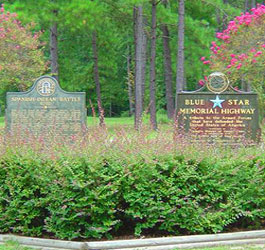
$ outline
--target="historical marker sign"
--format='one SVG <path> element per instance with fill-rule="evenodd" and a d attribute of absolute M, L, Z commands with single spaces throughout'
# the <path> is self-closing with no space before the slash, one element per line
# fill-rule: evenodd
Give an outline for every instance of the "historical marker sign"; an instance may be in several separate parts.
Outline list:
<path fill-rule="evenodd" d="M 75 135 L 82 132 L 86 125 L 86 116 L 85 93 L 81 92 L 67 92 L 61 89 L 57 81 L 53 77 L 47 76 L 43 76 L 36 80 L 36 81 L 31 89 L 26 92 L 7 92 L 7 100 L 6 119 L 8 131 L 13 132 L 17 131 L 26 132 L 36 135 L 45 134 L 50 132 L 65 136 Z"/>
<path fill-rule="evenodd" d="M 214 79 L 214 82 L 208 83 L 208 89 L 213 93 L 205 92 L 187 93 L 189 92 L 178 93 L 177 114 L 179 127 L 194 140 L 218 141 L 224 143 L 228 143 L 239 142 L 246 139 L 250 139 L 254 141 L 258 140 L 259 129 L 258 122 L 258 110 L 257 95 L 253 93 L 246 93 L 224 92 L 228 87 L 226 82 L 219 78 L 220 79 Z"/>

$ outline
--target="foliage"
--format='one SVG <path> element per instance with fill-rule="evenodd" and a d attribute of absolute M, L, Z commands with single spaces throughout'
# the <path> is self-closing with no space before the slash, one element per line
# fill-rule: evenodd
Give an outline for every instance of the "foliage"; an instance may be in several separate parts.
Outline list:
<path fill-rule="evenodd" d="M 32 250 L 32 248 L 24 247 L 21 246 L 15 242 L 7 242 L 6 244 L 2 245 L 0 245 L 0 250 Z"/>
<path fill-rule="evenodd" d="M 62 239 L 111 237 L 117 233 L 121 234 L 125 228 L 127 233 L 133 233 L 138 236 L 154 232 L 161 234 L 184 234 L 222 232 L 234 226 L 254 229 L 264 226 L 265 210 L 264 176 L 265 157 L 264 150 L 259 146 L 252 148 L 223 148 L 217 145 L 208 146 L 195 144 L 191 146 L 187 140 L 173 137 L 173 131 L 151 134 L 145 130 L 127 133 L 120 128 L 115 134 L 91 128 L 89 134 L 68 145 L 58 140 L 51 144 L 45 143 L 37 138 L 1 137 L 5 144 L 1 143 L 0 150 L 1 155 L 0 166 L 0 233 L 11 232 L 37 236 L 48 233 Z"/>
<path fill-rule="evenodd" d="M 1 52 L 0 59 L 0 80 L 1 88 L 8 86 L 16 87 L 21 90 L 23 90 L 32 84 L 32 81 L 38 76 L 44 72 L 45 68 L 45 63 L 43 57 L 43 53 L 41 49 L 41 45 L 39 41 L 39 37 L 41 33 L 32 34 L 33 24 L 23 27 L 20 22 L 17 18 L 17 14 L 13 13 L 5 12 L 3 4 L 1 8 L 0 21 L 0 48 Z"/>
<path fill-rule="evenodd" d="M 33 24 L 29 24 L 23 27 L 17 18 L 17 14 L 6 12 L 2 4 L 0 11 L 0 52 L 1 50 L 0 59 L 0 95 L 2 100 L 5 100 L 4 95 L 6 91 L 11 89 L 16 90 L 24 90 L 30 86 L 34 80 L 42 74 L 46 67 L 43 55 L 42 45 L 39 40 L 40 32 L 32 34 Z"/>
<path fill-rule="evenodd" d="M 209 64 L 211 71 L 220 71 L 226 73 L 234 86 L 238 86 L 243 81 L 250 82 L 255 91 L 257 91 L 260 95 L 262 100 L 264 100 L 264 91 L 265 87 L 264 83 L 265 79 L 265 67 L 264 63 L 265 57 L 265 45 L 264 41 L 265 31 L 265 5 L 258 5 L 257 8 L 251 9 L 251 12 L 243 13 L 235 18 L 234 20 L 230 21 L 228 27 L 222 32 L 217 33 L 218 42 L 212 42 L 211 53 L 211 59 L 209 60 L 202 58 L 203 64 Z"/>
<path fill-rule="evenodd" d="M 92 1 L 80 0 L 71 1 L 61 0 L 48 1 L 44 0 L 38 0 L 38 6 L 34 0 L 4 0 L 9 9 L 17 12 L 23 23 L 29 23 L 33 21 L 37 24 L 35 30 L 45 30 L 42 39 L 46 41 L 45 55 L 48 56 L 49 28 L 52 22 L 58 22 L 59 71 L 60 84 L 67 91 L 86 91 L 94 106 L 97 106 L 95 86 L 93 75 L 93 56 L 91 47 L 92 31 L 96 29 L 98 37 L 98 46 L 99 72 L 101 84 L 102 100 L 106 116 L 119 116 L 129 110 L 126 61 L 128 54 L 128 47 L 130 47 L 132 58 L 134 54 L 133 6 L 143 3 L 146 22 L 146 33 L 150 41 L 150 34 L 151 6 L 149 0 L 96 0 Z M 241 11 L 230 4 L 223 4 L 222 0 L 215 1 L 209 0 L 186 0 L 185 28 L 186 34 L 185 38 L 186 76 L 187 88 L 191 90 L 197 87 L 197 82 L 203 74 L 203 66 L 198 59 L 204 55 L 209 56 L 208 48 L 215 32 L 219 25 L 216 16 L 217 11 L 225 14 L 228 20 Z M 160 2 L 157 6 L 158 17 L 157 34 L 157 87 L 157 110 L 166 108 L 163 59 L 163 44 L 162 33 L 160 29 L 162 24 L 167 24 L 169 28 L 173 76 L 173 88 L 175 88 L 176 69 L 178 5 L 176 1 L 171 1 L 167 8 Z M 145 109 L 149 108 L 149 88 L 146 86 L 145 97 Z M 149 65 L 146 66 L 146 85 L 149 81 Z M 134 74 L 134 60 L 131 62 L 131 74 Z M 148 45 L 148 55 L 150 54 Z M 56 9 L 56 15 L 53 14 Z"/>

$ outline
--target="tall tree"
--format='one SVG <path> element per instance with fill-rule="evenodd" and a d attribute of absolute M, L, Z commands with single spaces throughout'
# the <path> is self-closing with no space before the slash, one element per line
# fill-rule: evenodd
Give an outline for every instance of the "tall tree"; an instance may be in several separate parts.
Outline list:
<path fill-rule="evenodd" d="M 142 56 L 142 62 L 143 60 L 142 67 L 142 97 L 143 107 L 144 109 L 145 92 L 145 84 L 146 74 L 145 76 L 146 71 L 147 53 L 147 35 L 145 30 L 147 21 L 143 14 L 143 39 Z"/>
<path fill-rule="evenodd" d="M 156 108 L 156 21 L 156 4 L 157 6 L 156 0 L 152 0 L 152 12 L 151 31 L 151 49 L 150 68 L 150 120 L 152 129 L 155 130 L 157 129 Z"/>
<path fill-rule="evenodd" d="M 174 115 L 174 100 L 172 86 L 172 65 L 170 43 L 170 38 L 169 29 L 167 24 L 162 24 L 161 27 L 163 35 L 163 51 L 164 71 L 164 75 L 166 94 L 166 98 L 167 112 L 168 118 L 172 119 Z M 163 2 L 165 6 L 167 6 L 168 0 L 164 0 Z"/>
<path fill-rule="evenodd" d="M 129 45 L 128 46 L 127 63 L 127 79 L 128 89 L 129 105 L 129 113 L 130 117 L 132 115 L 134 111 L 133 110 L 133 76 L 131 68 L 131 60 L 132 62 L 131 49 Z"/>
<path fill-rule="evenodd" d="M 244 10 L 245 12 L 248 11 L 249 7 L 249 0 L 245 0 L 244 6 Z"/>
<path fill-rule="evenodd" d="M 51 72 L 54 77 L 58 80 L 59 80 L 58 61 L 58 29 L 57 20 L 51 20 L 50 35 L 50 54 L 51 68 Z M 52 15 L 53 19 L 57 19 L 58 11 L 58 9 L 53 9 L 52 11 Z M 54 0 L 49 1 L 53 4 L 56 1 Z"/>
<path fill-rule="evenodd" d="M 228 20 L 228 17 L 226 13 L 223 13 L 223 22 L 222 29 L 224 30 L 226 28 Z M 223 2 L 226 6 L 228 4 L 228 0 L 223 0 Z"/>
<path fill-rule="evenodd" d="M 54 77 L 58 80 L 59 80 L 58 62 L 58 35 L 57 26 L 57 22 L 54 22 L 51 27 L 50 30 L 50 54 L 51 68 L 51 72 Z"/>
<path fill-rule="evenodd" d="M 183 90 L 185 82 L 184 75 L 184 60 L 185 62 L 184 53 L 184 28 L 185 8 L 185 0 L 179 0 L 178 13 L 178 48 L 177 67 L 176 87 L 176 91 L 177 93 Z M 176 96 L 176 106 L 177 104 L 177 94 Z"/>
<path fill-rule="evenodd" d="M 136 41 L 135 43 L 136 47 L 135 56 L 135 128 L 138 129 L 140 128 L 143 110 L 143 84 L 145 77 L 145 47 L 146 39 L 144 29 L 143 7 L 144 6 L 140 5 L 136 7 L 136 13 L 135 30 L 136 32 L 135 37 Z"/>
<path fill-rule="evenodd" d="M 100 126 L 103 127 L 105 126 L 104 119 L 104 111 L 102 105 L 101 96 L 101 92 L 99 76 L 98 64 L 98 60 L 97 43 L 97 33 L 98 32 L 94 31 L 92 33 L 92 46 L 93 52 L 94 70 L 94 79 L 96 86 L 97 100 L 98 104 L 99 118 L 100 122 Z"/>

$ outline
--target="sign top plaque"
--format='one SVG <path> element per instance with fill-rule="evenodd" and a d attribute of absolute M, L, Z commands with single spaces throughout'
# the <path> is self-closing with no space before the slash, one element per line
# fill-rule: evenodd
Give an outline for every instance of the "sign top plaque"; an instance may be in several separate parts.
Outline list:
<path fill-rule="evenodd" d="M 211 74 L 209 76 L 206 84 L 209 91 L 210 91 L 216 94 L 219 94 L 225 91 L 226 91 L 229 86 L 229 81 L 225 74 L 224 74 L 220 72 L 215 72 Z"/>

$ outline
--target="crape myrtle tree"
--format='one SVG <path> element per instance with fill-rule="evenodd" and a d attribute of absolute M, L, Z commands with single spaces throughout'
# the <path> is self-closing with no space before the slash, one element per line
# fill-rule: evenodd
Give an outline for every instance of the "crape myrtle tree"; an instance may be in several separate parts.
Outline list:
<path fill-rule="evenodd" d="M 265 5 L 257 5 L 257 7 L 250 10 L 250 12 L 243 13 L 235 18 L 234 20 L 230 21 L 227 28 L 222 32 L 218 32 L 216 35 L 218 41 L 213 41 L 211 48 L 211 55 L 209 59 L 202 57 L 201 59 L 204 65 L 209 65 L 209 71 L 220 71 L 227 74 L 233 86 L 240 88 L 243 81 L 249 83 L 255 91 L 259 94 L 260 100 L 264 100 L 265 94 L 264 95 L 265 85 L 265 39 L 264 41 L 265 33 Z M 203 85 L 205 81 L 200 79 L 200 84 Z"/>
<path fill-rule="evenodd" d="M 0 11 L 0 81 L 1 91 L 13 89 L 16 90 L 26 90 L 31 85 L 33 81 L 45 71 L 47 66 L 44 59 L 43 50 L 43 44 L 39 41 L 40 32 L 31 33 L 34 28 L 34 23 L 23 26 L 19 20 L 16 13 L 11 13 L 4 9 L 6 8 L 2 4 Z"/>
<path fill-rule="evenodd" d="M 22 20 L 26 23 L 33 21 L 38 24 L 38 29 L 46 31 L 44 36 L 47 36 L 47 44 L 49 48 L 49 58 L 50 64 L 49 66 L 51 75 L 55 77 L 59 81 L 59 64 L 58 60 L 59 55 L 58 46 L 58 41 L 60 33 L 60 24 L 65 23 L 65 10 L 66 4 L 70 4 L 72 0 L 38 0 L 36 5 L 36 0 L 5 0 L 9 7 L 17 12 Z"/>

